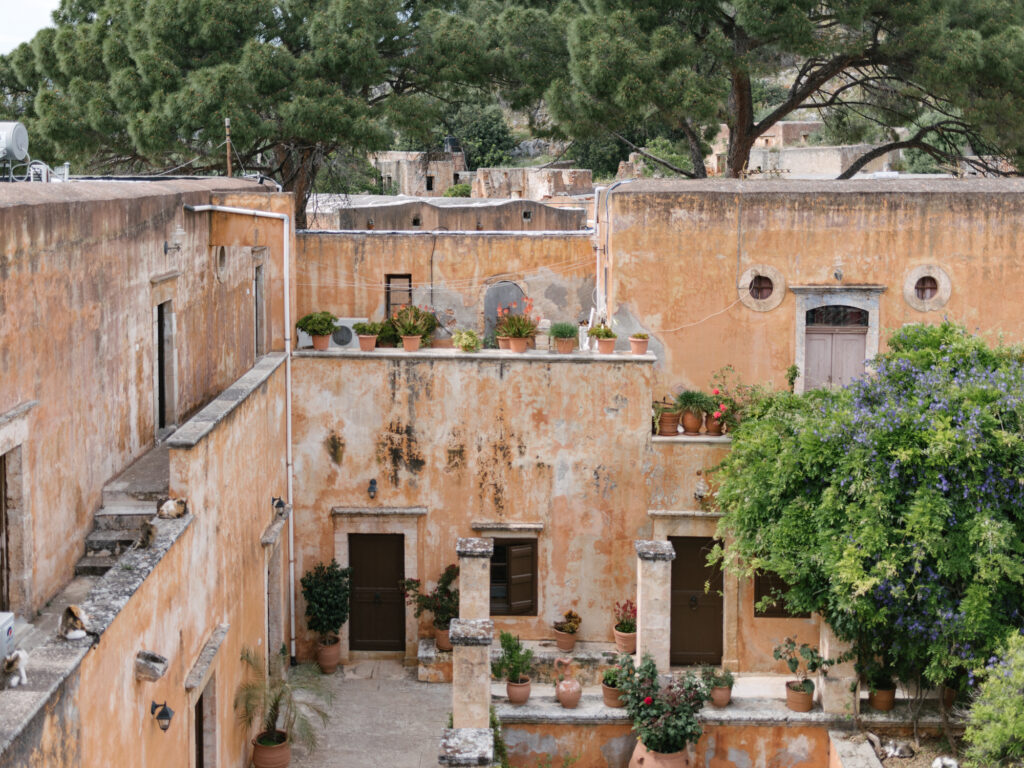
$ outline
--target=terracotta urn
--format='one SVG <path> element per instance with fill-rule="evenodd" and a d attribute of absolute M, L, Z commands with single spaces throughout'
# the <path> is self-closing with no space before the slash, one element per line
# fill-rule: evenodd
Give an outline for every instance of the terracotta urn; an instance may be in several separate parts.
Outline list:
<path fill-rule="evenodd" d="M 638 740 L 627 768 L 689 768 L 693 765 L 689 749 L 671 753 L 657 753 L 649 750 Z"/>
<path fill-rule="evenodd" d="M 329 349 L 330 335 L 311 335 L 314 350 L 321 351 Z"/>
<path fill-rule="evenodd" d="M 582 693 L 582 685 L 574 677 L 565 677 L 556 684 L 556 697 L 563 708 L 573 709 L 578 706 Z M 556 673 L 560 678 L 569 673 L 572 662 L 572 658 L 557 658 L 554 663 Z"/>
<path fill-rule="evenodd" d="M 323 674 L 333 674 L 337 669 L 340 663 L 340 653 L 341 645 L 338 637 L 331 637 L 328 643 L 318 642 L 316 657 L 317 662 Z"/>
<path fill-rule="evenodd" d="M 683 435 L 694 436 L 699 435 L 703 420 L 701 412 L 696 413 L 688 410 L 682 412 L 681 419 L 684 430 Z"/>
<path fill-rule="evenodd" d="M 620 691 L 616 688 L 608 686 L 602 682 L 602 693 L 604 705 L 611 708 L 621 708 L 625 706 L 625 702 L 622 700 Z"/>
<path fill-rule="evenodd" d="M 659 415 L 659 428 L 658 432 L 659 436 L 678 436 L 679 414 L 672 412 L 665 412 Z"/>
<path fill-rule="evenodd" d="M 718 708 L 724 708 L 731 702 L 731 686 L 717 686 L 711 688 L 710 694 L 712 705 Z"/>
<path fill-rule="evenodd" d="M 617 629 L 613 629 L 616 647 L 617 652 L 621 654 L 631 654 L 636 652 L 636 632 L 627 633 L 618 631 Z"/>
<path fill-rule="evenodd" d="M 559 631 L 560 630 L 554 630 L 555 634 L 556 645 L 559 650 L 567 651 L 571 651 L 574 649 L 576 641 L 576 635 Z"/>
<path fill-rule="evenodd" d="M 786 700 L 787 708 L 796 712 L 808 712 L 812 709 L 813 703 L 813 692 L 808 692 L 801 687 L 801 682 L 795 680 L 786 682 Z M 796 684 L 797 688 L 792 687 Z"/>
<path fill-rule="evenodd" d="M 528 700 L 531 692 L 531 685 L 529 677 L 520 678 L 520 682 L 515 683 L 508 681 L 506 685 L 506 692 L 510 704 L 519 705 L 525 704 Z"/>
<path fill-rule="evenodd" d="M 422 339 L 418 334 L 413 336 L 402 336 L 403 349 L 407 352 L 411 352 L 418 351 L 420 348 Z"/>
<path fill-rule="evenodd" d="M 575 349 L 577 345 L 577 340 L 574 338 L 555 338 L 554 341 L 556 350 L 558 354 L 571 354 Z"/>
<path fill-rule="evenodd" d="M 506 336 L 497 336 L 498 348 L 501 350 L 510 350 L 510 338 Z"/>
<path fill-rule="evenodd" d="M 868 704 L 874 709 L 880 711 L 891 711 L 895 705 L 895 698 L 896 688 L 890 689 L 878 689 L 873 691 L 869 691 L 868 700 Z"/>
<path fill-rule="evenodd" d="M 521 354 L 525 353 L 528 347 L 528 339 L 525 337 L 511 337 L 509 340 L 509 349 L 514 353 Z"/>
<path fill-rule="evenodd" d="M 361 335 L 358 336 L 360 351 L 366 352 L 370 352 L 375 349 L 377 341 L 377 335 Z"/>
<path fill-rule="evenodd" d="M 259 734 L 253 741 L 252 765 L 256 768 L 285 768 L 289 765 L 291 753 L 290 744 L 285 733 L 281 731 L 276 731 L 275 736 L 284 740 L 277 744 L 263 744 L 259 742 L 265 738 L 266 732 Z"/>
<path fill-rule="evenodd" d="M 435 645 L 438 651 L 452 651 L 452 645 L 449 638 L 449 629 L 441 629 L 435 626 L 434 628 L 435 638 Z"/>
<path fill-rule="evenodd" d="M 715 419 L 710 415 L 708 415 L 705 422 L 705 427 L 707 435 L 718 436 L 723 433 L 723 425 L 722 421 Z"/>
<path fill-rule="evenodd" d="M 616 338 L 608 339 L 598 338 L 598 352 L 601 354 L 614 354 Z"/>
<path fill-rule="evenodd" d="M 632 337 L 629 337 L 629 341 L 631 349 L 631 353 L 634 355 L 643 355 L 647 353 L 649 339 L 640 339 Z"/>

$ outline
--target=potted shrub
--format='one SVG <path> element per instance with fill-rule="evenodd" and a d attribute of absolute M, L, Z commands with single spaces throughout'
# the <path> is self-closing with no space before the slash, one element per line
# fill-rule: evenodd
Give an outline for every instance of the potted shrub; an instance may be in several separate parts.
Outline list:
<path fill-rule="evenodd" d="M 890 711 L 894 708 L 896 691 L 895 676 L 891 668 L 882 663 L 872 661 L 865 671 L 865 681 L 868 687 L 868 704 L 874 709 L 880 711 Z"/>
<path fill-rule="evenodd" d="M 522 312 L 517 311 L 518 302 L 514 302 L 506 307 L 498 307 L 499 320 L 496 327 L 496 331 L 499 341 L 503 338 L 507 338 L 510 351 L 517 353 L 525 353 L 530 341 L 535 335 L 537 328 L 537 319 L 531 316 L 533 306 L 532 299 L 524 298 Z"/>
<path fill-rule="evenodd" d="M 606 324 L 601 324 L 591 328 L 588 332 L 588 336 L 597 339 L 598 343 L 598 352 L 601 354 L 613 354 L 617 336 Z"/>
<path fill-rule="evenodd" d="M 249 673 L 237 689 L 233 705 L 246 732 L 257 722 L 261 729 L 253 740 L 252 764 L 257 768 L 285 768 L 290 762 L 291 742 L 301 743 L 310 753 L 316 748 L 317 740 L 311 719 L 315 716 L 326 726 L 329 713 L 323 708 L 331 703 L 332 695 L 314 664 L 303 664 L 286 671 L 284 654 L 274 654 L 269 671 L 265 670 L 262 655 L 247 647 L 242 650 L 241 659 L 249 669 Z"/>
<path fill-rule="evenodd" d="M 734 684 L 734 675 L 724 666 L 721 672 L 708 665 L 703 667 L 701 671 L 701 677 L 708 689 L 712 705 L 722 709 L 730 703 L 732 688 Z"/>
<path fill-rule="evenodd" d="M 679 414 L 684 430 L 683 435 L 695 436 L 700 434 L 704 414 L 708 412 L 711 403 L 709 397 L 700 391 L 692 390 L 684 390 L 675 397 L 675 410 Z"/>
<path fill-rule="evenodd" d="M 665 687 L 661 686 L 659 674 L 651 655 L 645 654 L 639 667 L 634 668 L 632 656 L 620 656 L 621 673 L 618 685 L 638 741 L 628 768 L 681 768 L 692 764 L 690 746 L 696 743 L 703 731 L 697 715 L 709 695 L 703 682 L 691 673 L 672 679 Z"/>
<path fill-rule="evenodd" d="M 471 353 L 479 351 L 482 346 L 482 341 L 476 331 L 468 329 L 466 330 L 457 330 L 453 336 L 453 343 L 455 347 L 464 352 Z"/>
<path fill-rule="evenodd" d="M 622 671 L 620 666 L 615 666 L 604 669 L 602 680 L 602 693 L 604 705 L 613 708 L 620 708 L 626 706 L 620 689 L 619 682 Z"/>
<path fill-rule="evenodd" d="M 353 324 L 353 329 L 358 336 L 360 350 L 364 352 L 369 352 L 375 349 L 377 342 L 377 337 L 381 330 L 382 323 L 372 322 L 358 322 Z"/>
<path fill-rule="evenodd" d="M 501 654 L 492 664 L 492 672 L 496 678 L 506 678 L 506 691 L 510 704 L 523 705 L 529 698 L 531 692 L 529 673 L 533 656 L 533 650 L 524 649 L 518 637 L 508 632 L 502 631 L 499 637 L 501 649 Z"/>
<path fill-rule="evenodd" d="M 350 603 L 350 584 L 351 568 L 342 568 L 333 558 L 329 566 L 319 562 L 301 578 L 302 595 L 306 603 L 307 627 L 319 635 L 317 662 L 324 674 L 334 674 L 340 662 L 340 643 L 337 633 L 348 618 Z"/>
<path fill-rule="evenodd" d="M 659 436 L 678 436 L 678 428 L 680 415 L 675 409 L 675 405 L 671 403 L 658 402 L 654 402 L 652 406 L 654 429 Z"/>
<path fill-rule="evenodd" d="M 622 603 L 615 603 L 615 617 L 616 621 L 613 630 L 616 648 L 619 653 L 633 654 L 636 649 L 636 639 L 637 609 L 632 600 L 628 599 Z"/>
<path fill-rule="evenodd" d="M 335 316 L 327 310 L 308 314 L 299 319 L 296 324 L 296 328 L 312 336 L 313 349 L 323 351 L 328 349 L 330 336 L 334 331 L 336 326 L 334 324 Z"/>
<path fill-rule="evenodd" d="M 382 322 L 377 339 L 377 346 L 384 348 L 393 348 L 399 346 L 401 339 L 390 318 Z"/>
<path fill-rule="evenodd" d="M 787 706 L 790 710 L 798 712 L 808 712 L 812 709 L 815 684 L 808 676 L 819 671 L 826 676 L 829 667 L 836 663 L 836 660 L 822 658 L 816 647 L 804 643 L 798 646 L 793 638 L 787 637 L 781 645 L 774 647 L 773 656 L 776 660 L 784 660 L 791 673 L 799 675 L 799 679 L 786 682 Z"/>
<path fill-rule="evenodd" d="M 424 342 L 429 343 L 429 337 L 438 325 L 436 319 L 427 309 L 411 305 L 405 305 L 398 309 L 389 320 L 402 340 L 405 351 L 417 351 Z"/>
<path fill-rule="evenodd" d="M 549 330 L 549 335 L 554 341 L 556 352 L 559 354 L 571 354 L 577 346 L 578 341 L 579 329 L 577 325 L 567 322 L 560 322 L 552 324 Z"/>
<path fill-rule="evenodd" d="M 435 588 L 430 593 L 423 593 L 420 579 L 405 579 L 399 583 L 408 604 L 415 606 L 414 616 L 419 617 L 427 610 L 432 614 L 435 633 L 435 644 L 438 650 L 451 652 L 452 648 L 448 638 L 451 620 L 459 615 L 459 591 L 450 586 L 458 578 L 459 570 L 458 565 L 450 564 L 441 575 Z"/>
<path fill-rule="evenodd" d="M 644 333 L 634 333 L 629 338 L 632 355 L 643 355 L 647 353 L 649 338 L 648 334 Z"/>
<path fill-rule="evenodd" d="M 562 620 L 553 623 L 556 637 L 556 644 L 559 649 L 565 651 L 573 651 L 576 640 L 576 634 L 582 621 L 580 616 L 573 610 L 564 612 Z"/>

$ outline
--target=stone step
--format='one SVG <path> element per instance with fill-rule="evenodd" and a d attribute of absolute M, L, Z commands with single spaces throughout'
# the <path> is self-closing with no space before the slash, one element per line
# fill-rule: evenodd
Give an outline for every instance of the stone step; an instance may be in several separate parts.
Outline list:
<path fill-rule="evenodd" d="M 80 559 L 75 567 L 75 573 L 77 576 L 90 575 L 102 575 L 115 566 L 119 558 L 111 555 L 106 557 L 92 556 L 86 556 Z"/>
<path fill-rule="evenodd" d="M 102 503 L 103 507 L 145 504 L 155 510 L 159 500 L 168 497 L 166 492 L 137 491 L 112 489 L 108 486 L 102 491 Z"/>
<path fill-rule="evenodd" d="M 146 504 L 133 506 L 129 505 L 118 505 L 111 507 L 104 507 L 97 511 L 94 517 L 95 526 L 97 530 L 140 530 L 146 522 L 156 515 L 155 505 Z"/>
<path fill-rule="evenodd" d="M 85 546 L 87 555 L 113 554 L 117 555 L 136 544 L 140 538 L 138 529 L 96 529 L 86 537 Z"/>

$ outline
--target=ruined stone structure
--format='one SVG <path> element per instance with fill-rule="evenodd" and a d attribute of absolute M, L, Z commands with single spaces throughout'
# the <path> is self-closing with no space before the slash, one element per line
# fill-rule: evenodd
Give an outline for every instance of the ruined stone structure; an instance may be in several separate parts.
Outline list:
<path fill-rule="evenodd" d="M 474 174 L 466 169 L 464 153 L 421 152 L 407 151 L 387 151 L 371 155 L 369 161 L 378 171 L 381 192 L 385 194 L 397 194 L 421 197 L 441 197 L 448 188 L 459 183 L 472 183 Z"/>
<path fill-rule="evenodd" d="M 472 184 L 472 196 L 482 198 L 504 198 L 538 200 L 564 196 L 585 195 L 593 191 L 592 172 L 588 169 L 542 168 L 523 167 L 525 168 L 478 168 Z"/>

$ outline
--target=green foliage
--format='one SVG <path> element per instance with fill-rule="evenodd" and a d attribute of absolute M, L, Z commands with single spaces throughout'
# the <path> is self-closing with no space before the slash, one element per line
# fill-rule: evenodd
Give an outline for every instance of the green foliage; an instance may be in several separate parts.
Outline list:
<path fill-rule="evenodd" d="M 302 595 L 306 603 L 306 616 L 309 629 L 320 634 L 322 643 L 336 633 L 349 617 L 350 584 L 351 568 L 342 568 L 333 558 L 329 566 L 319 562 L 301 578 Z"/>
<path fill-rule="evenodd" d="M 562 620 L 554 622 L 554 628 L 558 631 L 570 634 L 575 634 L 578 630 L 581 624 L 582 620 L 578 613 L 572 610 L 564 612 Z"/>
<path fill-rule="evenodd" d="M 792 364 L 787 368 L 786 375 L 786 380 L 790 391 L 793 392 L 795 388 L 795 382 L 800 373 L 797 365 Z"/>
<path fill-rule="evenodd" d="M 989 658 L 980 686 L 969 711 L 964 739 L 967 744 L 966 765 L 970 768 L 1019 768 L 1024 765 L 1024 647 L 1024 635 L 1013 633 L 999 651 L 999 655 Z"/>
<path fill-rule="evenodd" d="M 420 336 L 424 343 L 429 343 L 429 338 L 438 325 L 436 317 L 427 308 L 409 304 L 404 306 L 394 312 L 388 322 L 398 336 Z"/>
<path fill-rule="evenodd" d="M 520 683 L 525 682 L 529 674 L 533 657 L 533 650 L 524 649 L 518 637 L 506 631 L 502 631 L 499 636 L 501 648 L 501 654 L 498 659 L 492 662 L 492 672 L 495 677 L 503 678 L 512 683 Z"/>
<path fill-rule="evenodd" d="M 623 654 L 618 661 L 622 671 L 618 687 L 624 700 L 627 713 L 633 723 L 633 731 L 646 748 L 655 752 L 670 753 L 684 750 L 688 744 L 695 744 L 703 732 L 697 714 L 710 696 L 706 685 L 689 671 L 682 677 L 676 677 L 663 688 L 660 683 L 658 671 L 651 656 L 645 653 L 639 667 L 634 667 L 633 656 Z"/>
<path fill-rule="evenodd" d="M 815 684 L 808 676 L 820 671 L 823 675 L 827 675 L 828 669 L 836 663 L 840 663 L 844 659 L 827 659 L 821 656 L 817 648 L 806 643 L 797 646 L 796 641 L 788 636 L 782 643 L 773 649 L 773 659 L 784 661 L 792 674 L 799 674 L 799 686 L 808 693 L 813 693 Z"/>
<path fill-rule="evenodd" d="M 454 346 L 464 352 L 475 352 L 480 350 L 482 345 L 482 341 L 476 331 L 471 329 L 457 330 L 453 335 L 453 342 Z"/>
<path fill-rule="evenodd" d="M 716 409 L 716 404 L 708 394 L 695 390 L 685 390 L 675 396 L 673 410 L 681 414 L 688 411 L 698 415 L 712 412 Z"/>
<path fill-rule="evenodd" d="M 331 312 L 325 311 L 321 311 L 308 314 L 299 319 L 296 324 L 296 328 L 310 335 L 331 335 L 335 329 L 334 321 L 335 317 Z"/>
<path fill-rule="evenodd" d="M 614 333 L 611 328 L 603 324 L 599 324 L 589 329 L 588 336 L 592 338 L 603 339 L 613 339 L 617 338 L 617 334 Z"/>
<path fill-rule="evenodd" d="M 700 672 L 702 681 L 709 690 L 716 687 L 726 687 L 731 688 L 734 684 L 734 676 L 728 668 L 723 667 L 720 672 L 710 665 L 703 665 Z"/>
<path fill-rule="evenodd" d="M 949 172 L 949 168 L 943 168 L 932 155 L 918 148 L 910 148 L 903 151 L 904 165 L 904 170 L 909 173 L 924 174 L 940 174 Z"/>
<path fill-rule="evenodd" d="M 370 335 L 377 336 L 380 332 L 383 324 L 376 322 L 358 322 L 353 324 L 353 329 L 357 335 Z"/>
<path fill-rule="evenodd" d="M 529 338 L 536 334 L 538 318 L 531 315 L 533 308 L 532 298 L 524 297 L 522 306 L 516 301 L 505 307 L 498 306 L 498 318 L 495 330 L 496 335 L 514 338 Z"/>
<path fill-rule="evenodd" d="M 515 147 L 511 132 L 500 107 L 494 104 L 483 106 L 470 104 L 461 107 L 454 115 L 448 125 L 448 130 L 458 139 L 465 154 L 468 168 L 472 170 L 482 167 L 492 167 L 506 165 L 510 159 L 510 151 Z"/>
<path fill-rule="evenodd" d="M 616 602 L 615 607 L 615 630 L 624 633 L 632 633 L 636 632 L 637 617 L 637 608 L 635 604 L 630 598 L 621 603 Z"/>
<path fill-rule="evenodd" d="M 614 177 L 618 171 L 619 163 L 628 159 L 631 149 L 627 145 L 608 135 L 597 136 L 578 136 L 574 138 L 572 145 L 565 154 L 573 163 L 574 167 L 587 168 L 591 170 L 594 178 Z"/>
<path fill-rule="evenodd" d="M 576 339 L 578 336 L 578 325 L 567 322 L 556 322 L 551 325 L 548 332 L 550 337 L 558 339 Z"/>
<path fill-rule="evenodd" d="M 471 196 L 471 186 L 467 183 L 459 183 L 451 186 L 443 193 L 443 197 L 465 197 L 467 198 Z"/>
<path fill-rule="evenodd" d="M 631 333 L 629 338 L 634 339 L 645 340 L 649 339 L 649 334 L 641 332 L 637 332 L 635 333 Z"/>
<path fill-rule="evenodd" d="M 400 581 L 400 587 L 408 604 L 415 606 L 414 615 L 418 618 L 425 612 L 430 612 L 433 617 L 433 623 L 436 628 L 443 630 L 450 628 L 450 621 L 458 616 L 459 606 L 459 591 L 450 587 L 458 577 L 459 569 L 457 565 L 449 564 L 441 575 L 435 588 L 427 593 L 423 593 L 420 579 L 405 579 Z"/>
<path fill-rule="evenodd" d="M 602 675 L 602 681 L 604 685 L 613 688 L 618 688 L 622 674 L 622 669 L 616 665 L 605 669 Z"/>
<path fill-rule="evenodd" d="M 493 733 L 494 756 L 496 759 L 500 768 L 511 768 L 511 764 L 509 760 L 507 745 L 503 737 L 501 722 L 497 715 L 495 708 L 491 706 L 489 712 L 489 726 Z M 452 727 L 451 721 L 448 727 Z"/>

